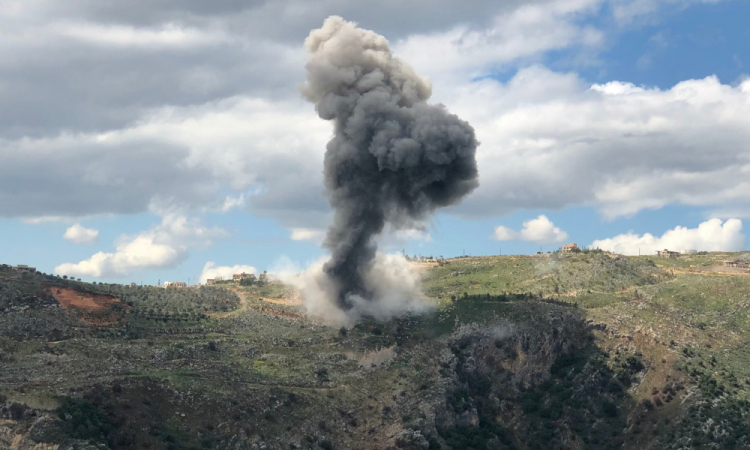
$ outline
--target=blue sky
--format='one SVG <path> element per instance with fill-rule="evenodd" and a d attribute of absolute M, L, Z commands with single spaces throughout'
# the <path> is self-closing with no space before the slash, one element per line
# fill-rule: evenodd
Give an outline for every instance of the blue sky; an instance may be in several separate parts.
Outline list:
<path fill-rule="evenodd" d="M 6 169 L 0 168 L 0 192 L 0 263 L 33 265 L 45 272 L 67 273 L 88 280 L 153 284 L 167 280 L 198 281 L 207 261 L 221 267 L 244 266 L 271 271 L 282 255 L 304 267 L 327 253 L 319 245 L 330 216 L 321 186 L 322 157 L 330 130 L 296 91 L 304 76 L 303 37 L 327 15 L 340 14 L 388 37 L 394 52 L 433 80 L 433 97 L 476 127 L 480 141 L 480 188 L 460 206 L 439 212 L 425 223 L 423 232 L 385 237 L 382 250 L 437 256 L 504 254 L 553 250 L 569 242 L 606 245 L 621 253 L 650 252 L 662 246 L 708 250 L 745 250 L 745 234 L 728 220 L 744 220 L 750 200 L 741 190 L 750 150 L 744 114 L 750 107 L 750 83 L 742 85 L 750 66 L 750 1 L 690 2 L 553 2 L 553 7 L 531 4 L 462 12 L 454 21 L 441 15 L 427 16 L 419 28 L 380 19 L 366 8 L 325 1 L 304 20 L 281 12 L 280 29 L 257 31 L 251 24 L 267 21 L 257 10 L 178 13 L 139 7 L 128 19 L 80 5 L 57 16 L 41 7 L 1 13 L 0 21 L 39 29 L 37 41 L 12 40 L 6 50 L 22 55 L 39 45 L 56 54 L 45 61 L 62 74 L 57 80 L 45 79 L 36 61 L 21 58 L 0 67 L 0 83 L 27 95 L 0 93 L 6 104 L 0 150 Z M 94 242 L 76 243 L 62 236 L 74 223 L 99 232 Z M 91 82 L 80 79 L 79 67 L 90 67 Z M 169 61 L 163 70 L 153 67 L 156 56 Z M 50 91 L 44 102 L 32 93 Z M 672 89 L 681 82 L 691 94 Z M 508 43 L 520 35 L 524 44 Z M 703 80 L 715 74 L 719 83 Z M 596 118 L 589 128 L 584 118 Z"/>

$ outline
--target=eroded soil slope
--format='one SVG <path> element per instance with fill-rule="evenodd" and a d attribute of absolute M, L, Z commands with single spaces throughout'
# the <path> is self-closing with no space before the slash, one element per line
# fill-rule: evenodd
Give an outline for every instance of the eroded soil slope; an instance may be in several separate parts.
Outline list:
<path fill-rule="evenodd" d="M 129 306 L 123 303 L 118 299 L 110 295 L 94 294 L 80 291 L 67 287 L 53 286 L 49 286 L 44 289 L 54 297 L 63 309 L 70 310 L 76 314 L 80 319 L 89 324 L 96 325 L 110 325 L 122 321 L 126 313 L 130 310 Z"/>

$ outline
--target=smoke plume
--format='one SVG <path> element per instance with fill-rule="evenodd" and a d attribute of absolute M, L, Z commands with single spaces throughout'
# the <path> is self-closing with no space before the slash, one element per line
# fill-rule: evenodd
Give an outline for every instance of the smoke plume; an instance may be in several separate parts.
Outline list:
<path fill-rule="evenodd" d="M 420 287 L 420 273 L 414 266 L 410 265 L 402 255 L 377 253 L 364 280 L 365 284 L 364 289 L 372 294 L 370 300 L 356 295 L 349 296 L 349 308 L 344 309 L 331 299 L 335 299 L 340 290 L 336 281 L 324 272 L 325 260 L 321 259 L 302 270 L 290 261 L 279 261 L 272 270 L 283 283 L 293 286 L 303 293 L 304 306 L 308 315 L 329 324 L 339 326 L 350 326 L 364 316 L 371 317 L 377 320 L 386 320 L 408 312 L 421 313 L 430 309 L 435 305 L 423 296 Z"/>
<path fill-rule="evenodd" d="M 431 95 L 430 81 L 417 75 L 410 66 L 392 55 L 387 40 L 374 32 L 362 29 L 335 15 L 325 20 L 322 28 L 312 31 L 304 44 L 310 55 L 306 65 L 307 79 L 300 89 L 303 95 L 314 104 L 320 118 L 334 122 L 334 136 L 327 145 L 324 172 L 326 192 L 334 212 L 334 219 L 323 245 L 332 253 L 323 268 L 339 308 L 348 310 L 377 296 L 367 279 L 373 270 L 377 250 L 375 240 L 387 222 L 397 229 L 423 221 L 437 208 L 456 203 L 478 186 L 475 153 L 478 144 L 473 129 L 468 123 L 449 113 L 444 106 L 425 103 Z"/>

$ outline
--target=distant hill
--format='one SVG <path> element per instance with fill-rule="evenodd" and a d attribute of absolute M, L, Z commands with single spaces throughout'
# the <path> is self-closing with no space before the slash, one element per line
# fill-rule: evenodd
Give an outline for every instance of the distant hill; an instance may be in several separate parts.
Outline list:
<path fill-rule="evenodd" d="M 212 287 L 173 289 L 85 283 L 39 274 L 21 274 L 5 266 L 0 272 L 0 448 L 31 449 L 42 443 L 67 448 L 238 449 L 690 449 L 750 449 L 750 272 L 724 266 L 723 261 L 746 258 L 744 254 L 713 253 L 672 258 L 626 257 L 598 251 L 565 254 L 455 258 L 425 269 L 423 291 L 436 305 L 433 311 L 383 322 L 366 319 L 348 330 L 307 320 L 297 291 L 280 283 L 224 289 Z"/>

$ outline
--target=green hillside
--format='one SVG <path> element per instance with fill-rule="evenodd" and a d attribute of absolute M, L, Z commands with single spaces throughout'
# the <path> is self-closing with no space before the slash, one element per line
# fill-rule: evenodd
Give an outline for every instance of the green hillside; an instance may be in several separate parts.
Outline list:
<path fill-rule="evenodd" d="M 434 302 L 434 310 L 381 323 L 367 318 L 348 330 L 308 320 L 293 288 L 278 284 L 220 289 L 158 289 L 82 283 L 0 269 L 0 411 L 0 448 L 32 449 L 37 443 L 60 444 L 59 448 L 246 449 L 620 449 L 750 449 L 750 273 L 723 269 L 720 261 L 745 255 L 715 253 L 667 259 L 588 252 L 567 255 L 497 256 L 452 259 L 424 274 L 423 292 Z M 98 304 L 85 311 L 57 300 L 51 287 L 75 290 L 72 302 Z"/>

